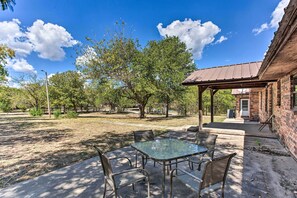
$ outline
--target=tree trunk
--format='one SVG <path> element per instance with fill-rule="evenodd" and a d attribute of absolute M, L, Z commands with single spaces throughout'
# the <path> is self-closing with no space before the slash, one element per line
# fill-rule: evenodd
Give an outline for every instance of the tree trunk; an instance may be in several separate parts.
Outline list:
<path fill-rule="evenodd" d="M 140 114 L 140 118 L 144 118 L 145 116 L 145 105 L 139 105 Z"/>
<path fill-rule="evenodd" d="M 73 103 L 74 111 L 77 112 L 77 108 L 75 103 Z"/>
<path fill-rule="evenodd" d="M 170 117 L 169 116 L 169 98 L 167 95 L 166 104 L 166 118 Z"/>
<path fill-rule="evenodd" d="M 187 106 L 185 106 L 184 109 L 184 116 L 187 116 Z"/>
<path fill-rule="evenodd" d="M 39 108 L 39 103 L 38 99 L 35 99 L 35 103 L 37 111 Z"/>

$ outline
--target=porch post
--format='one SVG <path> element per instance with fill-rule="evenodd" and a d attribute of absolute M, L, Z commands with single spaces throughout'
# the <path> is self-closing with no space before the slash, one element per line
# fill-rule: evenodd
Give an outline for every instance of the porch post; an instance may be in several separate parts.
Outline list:
<path fill-rule="evenodd" d="M 210 89 L 210 98 L 211 102 L 210 100 L 211 104 L 211 107 L 210 111 L 211 115 L 211 122 L 214 122 L 214 104 L 213 100 L 214 102 L 214 97 L 215 93 L 219 90 Z"/>
<path fill-rule="evenodd" d="M 211 106 L 210 110 L 211 116 L 211 122 L 214 122 L 214 109 L 213 104 L 214 94 L 213 89 L 210 89 L 210 104 L 211 102 L 210 106 Z"/>
<path fill-rule="evenodd" d="M 199 131 L 202 131 L 203 118 L 203 114 L 202 99 L 202 95 L 205 90 L 207 87 L 202 86 L 198 86 L 198 113 L 199 127 Z"/>

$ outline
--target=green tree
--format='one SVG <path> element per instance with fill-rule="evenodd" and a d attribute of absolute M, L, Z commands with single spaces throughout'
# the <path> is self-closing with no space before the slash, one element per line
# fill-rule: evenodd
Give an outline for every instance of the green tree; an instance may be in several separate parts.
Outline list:
<path fill-rule="evenodd" d="M 85 99 L 85 95 L 84 88 L 85 80 L 82 76 L 81 74 L 76 71 L 67 71 L 62 73 L 58 73 L 52 76 L 49 80 L 51 97 L 53 104 L 54 105 L 59 106 L 63 106 L 65 111 L 65 107 L 72 107 L 77 113 L 77 109 L 81 104 L 82 106 Z"/>
<path fill-rule="evenodd" d="M 97 42 L 91 40 L 91 46 L 87 47 L 86 49 L 77 60 L 77 68 L 90 78 L 96 80 L 110 81 L 111 80 L 117 84 L 122 91 L 122 94 L 129 99 L 134 101 L 138 104 L 140 111 L 140 118 L 145 118 L 145 108 L 150 98 L 156 92 L 155 78 L 153 69 L 154 67 L 146 56 L 139 49 L 138 41 L 124 36 L 122 32 L 119 33 L 115 33 L 111 39 Z"/>
<path fill-rule="evenodd" d="M 38 110 L 46 104 L 46 95 L 44 81 L 38 78 L 39 77 L 35 74 L 31 74 L 23 76 L 22 76 L 14 80 L 21 86 L 21 87 L 25 94 L 24 95 L 24 96 L 30 105 L 31 106 L 35 107 Z"/>
<path fill-rule="evenodd" d="M 7 63 L 7 58 L 13 58 L 15 56 L 15 52 L 11 49 L 4 45 L 0 44 L 0 83 L 4 81 L 6 76 L 8 75 L 7 70 L 6 72 L 5 66 Z"/>
<path fill-rule="evenodd" d="M 198 99 L 197 87 L 196 86 L 192 86 L 190 87 L 185 87 L 185 91 L 183 93 L 177 100 L 177 109 L 179 114 L 185 116 L 189 113 L 191 114 L 199 112 L 198 111 L 198 107 L 197 103 Z"/>
<path fill-rule="evenodd" d="M 9 9 L 13 11 L 13 7 L 16 3 L 15 4 L 15 0 L 0 0 L 2 9 L 3 11 L 9 8 Z"/>
<path fill-rule="evenodd" d="M 13 92 L 10 92 L 9 87 L 1 86 L 0 87 L 0 110 L 2 110 L 4 112 L 10 112 L 12 109 L 12 100 L 11 93 Z"/>
<path fill-rule="evenodd" d="M 182 98 L 185 93 L 185 87 L 180 84 L 190 72 L 191 73 L 195 68 L 192 58 L 192 54 L 186 49 L 186 45 L 177 38 L 179 37 L 166 37 L 165 39 L 158 41 L 151 41 L 148 45 L 144 52 L 152 62 L 155 67 L 158 91 L 157 90 L 157 94 L 160 99 L 166 106 L 166 117 L 168 117 L 169 106 L 172 102 L 180 97 Z"/>

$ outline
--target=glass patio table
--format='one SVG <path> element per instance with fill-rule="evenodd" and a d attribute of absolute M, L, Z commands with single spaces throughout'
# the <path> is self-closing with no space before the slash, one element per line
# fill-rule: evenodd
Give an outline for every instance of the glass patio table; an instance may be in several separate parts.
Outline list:
<path fill-rule="evenodd" d="M 165 196 L 165 169 L 167 165 L 171 165 L 170 161 L 195 155 L 205 153 L 207 152 L 207 148 L 196 144 L 191 143 L 187 141 L 175 139 L 168 138 L 164 139 L 158 139 L 151 141 L 140 142 L 134 143 L 130 146 L 135 149 L 144 155 L 156 161 L 162 162 L 163 166 L 163 171 L 162 192 L 164 198 Z"/>

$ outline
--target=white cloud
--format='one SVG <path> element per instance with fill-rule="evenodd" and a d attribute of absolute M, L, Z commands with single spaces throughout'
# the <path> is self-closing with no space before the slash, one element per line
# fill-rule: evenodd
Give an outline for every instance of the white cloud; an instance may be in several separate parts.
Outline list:
<path fill-rule="evenodd" d="M 17 72 L 32 73 L 37 73 L 33 66 L 28 63 L 27 60 L 26 60 L 22 58 L 18 59 L 16 59 L 8 60 L 7 68 L 10 68 Z"/>
<path fill-rule="evenodd" d="M 217 40 L 216 40 L 215 44 L 219 44 L 223 42 L 224 41 L 228 40 L 228 38 L 224 36 L 222 36 Z"/>
<path fill-rule="evenodd" d="M 70 33 L 66 31 L 64 27 L 54 24 L 50 23 L 45 23 L 41 20 L 36 20 L 31 26 L 26 29 L 22 29 L 20 20 L 14 19 L 10 21 L 4 21 L 0 22 L 0 43 L 5 44 L 16 52 L 16 58 L 9 61 L 9 67 L 18 72 L 36 72 L 33 67 L 24 58 L 31 54 L 33 51 L 37 53 L 40 58 L 47 59 L 54 61 L 62 60 L 65 56 L 65 52 L 63 48 L 71 47 L 79 43 L 75 40 L 74 40 Z"/>
<path fill-rule="evenodd" d="M 62 60 L 65 56 L 65 52 L 62 47 L 71 47 L 77 44 L 79 42 L 75 40 L 74 40 L 70 33 L 68 33 L 64 27 L 54 24 L 50 23 L 46 23 L 46 24 L 41 20 L 36 20 L 31 27 L 27 28 L 28 32 L 26 34 L 29 40 L 32 44 L 34 47 L 33 51 L 37 52 L 39 57 L 46 59 L 53 60 L 53 61 Z"/>
<path fill-rule="evenodd" d="M 96 57 L 96 53 L 94 49 L 94 48 L 88 46 L 83 52 L 83 55 L 77 57 L 76 60 L 76 65 L 85 65 L 90 63 L 90 61 Z"/>
<path fill-rule="evenodd" d="M 16 51 L 16 55 L 21 56 L 26 56 L 30 54 L 33 49 L 33 47 L 26 36 L 26 33 L 21 29 L 20 24 L 21 24 L 19 20 L 18 19 L 14 19 L 11 21 L 6 21 L 0 22 L 0 43 L 4 44 Z"/>
<path fill-rule="evenodd" d="M 16 88 L 20 88 L 20 84 L 16 82 L 15 81 L 14 79 L 9 76 L 4 77 L 6 78 L 7 82 L 5 84 L 10 87 Z"/>
<path fill-rule="evenodd" d="M 163 24 L 159 23 L 157 26 L 159 32 L 161 36 L 175 36 L 179 37 L 180 40 L 185 43 L 188 49 L 192 52 L 194 60 L 195 59 L 199 59 L 202 57 L 202 53 L 205 46 L 213 42 L 215 38 L 214 37 L 221 31 L 219 27 L 210 21 L 203 23 L 202 24 L 200 20 L 197 20 L 185 19 L 185 21 L 180 21 L 178 20 L 174 21 L 166 27 L 162 28 Z"/>
<path fill-rule="evenodd" d="M 265 30 L 273 28 L 278 28 L 278 24 L 281 20 L 284 14 L 284 10 L 287 6 L 289 2 L 289 0 L 281 0 L 271 15 L 272 20 L 268 23 L 270 24 L 266 23 L 262 24 L 259 28 L 255 28 L 251 31 L 254 32 L 256 36 L 257 35 Z"/>
<path fill-rule="evenodd" d="M 63 48 L 67 47 L 71 47 L 77 44 L 79 41 L 74 40 L 70 33 L 66 31 L 64 27 L 54 24 L 50 23 L 45 23 L 41 20 L 36 20 L 33 25 L 24 30 L 21 27 L 21 23 L 18 19 L 14 19 L 11 21 L 6 21 L 0 22 L 0 43 L 6 44 L 9 47 L 16 51 L 16 55 L 21 57 L 25 57 L 33 51 L 37 52 L 39 57 L 55 61 L 58 60 L 62 60 L 65 56 L 65 52 Z"/>
<path fill-rule="evenodd" d="M 48 79 L 55 75 L 55 73 L 52 73 L 48 75 Z"/>

